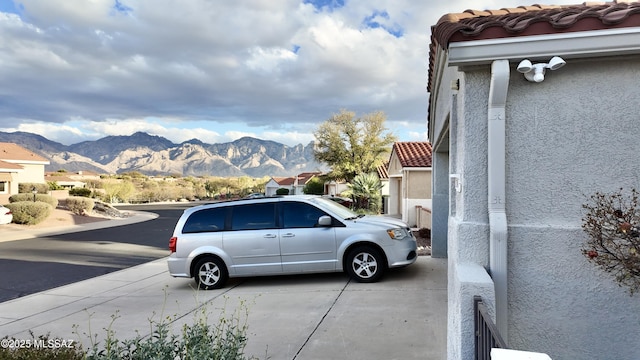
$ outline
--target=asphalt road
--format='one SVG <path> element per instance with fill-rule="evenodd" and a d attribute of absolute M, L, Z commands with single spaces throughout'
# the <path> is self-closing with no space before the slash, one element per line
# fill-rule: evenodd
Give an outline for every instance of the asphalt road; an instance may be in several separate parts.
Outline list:
<path fill-rule="evenodd" d="M 74 233 L 5 242 L 0 243 L 0 302 L 87 279 L 168 256 L 168 241 L 175 225 L 183 210 L 195 204 L 184 204 L 127 206 L 125 210 L 137 210 L 158 213 L 158 218 L 140 223 Z"/>

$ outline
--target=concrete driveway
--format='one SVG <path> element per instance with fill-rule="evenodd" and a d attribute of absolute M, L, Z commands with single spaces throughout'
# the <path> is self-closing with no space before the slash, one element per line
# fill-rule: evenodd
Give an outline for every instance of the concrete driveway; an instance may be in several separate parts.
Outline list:
<path fill-rule="evenodd" d="M 204 311 L 211 323 L 217 323 L 219 316 L 224 313 L 229 316 L 239 309 L 247 309 L 248 341 L 245 354 L 264 359 L 446 359 L 447 289 L 447 260 L 421 256 L 415 264 L 403 269 L 391 270 L 381 282 L 372 284 L 354 283 L 345 274 L 324 274 L 243 279 L 231 279 L 225 289 L 206 291 L 195 291 L 192 280 L 171 278 L 168 274 L 165 259 L 159 260 L 47 291 L 0 303 L 0 335 L 30 340 L 29 330 L 33 330 L 36 336 L 49 333 L 51 337 L 71 339 L 85 347 L 90 345 L 89 334 L 97 334 L 99 339 L 104 337 L 106 328 L 110 326 L 119 339 L 135 337 L 137 333 L 146 334 L 150 332 L 149 319 L 172 322 L 175 333 L 179 333 L 182 324 L 189 324 Z M 112 322 L 114 314 L 119 318 Z M 79 334 L 74 333 L 74 324 Z"/>

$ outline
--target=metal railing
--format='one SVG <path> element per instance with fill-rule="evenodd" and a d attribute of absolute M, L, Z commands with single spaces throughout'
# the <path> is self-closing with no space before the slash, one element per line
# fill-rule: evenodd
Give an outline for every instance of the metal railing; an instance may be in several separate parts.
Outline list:
<path fill-rule="evenodd" d="M 505 342 L 501 336 L 496 326 L 490 316 L 487 308 L 480 296 L 474 296 L 475 329 L 475 360 L 490 360 L 490 353 L 492 348 L 508 348 Z"/>

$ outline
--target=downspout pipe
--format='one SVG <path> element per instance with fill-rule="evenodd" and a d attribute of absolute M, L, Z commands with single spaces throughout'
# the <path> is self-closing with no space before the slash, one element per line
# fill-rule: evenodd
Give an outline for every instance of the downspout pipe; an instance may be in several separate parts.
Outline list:
<path fill-rule="evenodd" d="M 508 271 L 507 252 L 508 226 L 505 201 L 506 193 L 506 164 L 505 160 L 506 148 L 505 111 L 510 72 L 508 60 L 494 60 L 491 67 L 491 78 L 488 107 L 488 204 L 490 239 L 490 265 L 489 272 L 494 282 L 496 303 L 496 324 L 503 338 L 508 339 Z"/>

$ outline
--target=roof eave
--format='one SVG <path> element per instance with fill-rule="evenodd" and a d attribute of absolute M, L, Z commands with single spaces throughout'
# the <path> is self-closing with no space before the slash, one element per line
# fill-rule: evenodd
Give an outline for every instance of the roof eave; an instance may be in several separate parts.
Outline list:
<path fill-rule="evenodd" d="M 488 64 L 497 59 L 503 59 L 513 61 L 519 61 L 525 58 L 532 60 L 546 60 L 553 56 L 561 56 L 565 59 L 636 54 L 640 54 L 640 44 L 637 40 L 640 33 L 640 27 L 625 27 L 625 28 L 585 31 L 556 34 L 535 35 L 510 38 L 504 38 L 455 42 L 450 43 L 448 49 L 448 66 L 464 66 Z M 571 46 L 566 46 L 569 41 Z"/>
<path fill-rule="evenodd" d="M 46 160 L 27 160 L 7 159 L 1 159 L 4 161 L 8 163 L 23 165 L 50 165 L 50 161 Z"/>

